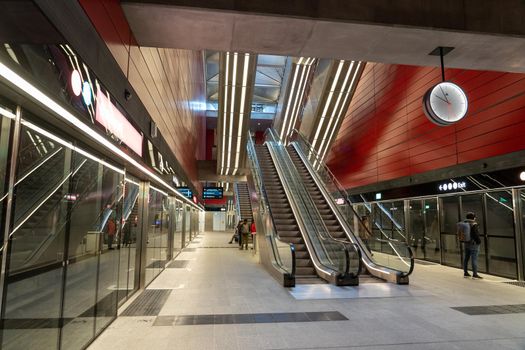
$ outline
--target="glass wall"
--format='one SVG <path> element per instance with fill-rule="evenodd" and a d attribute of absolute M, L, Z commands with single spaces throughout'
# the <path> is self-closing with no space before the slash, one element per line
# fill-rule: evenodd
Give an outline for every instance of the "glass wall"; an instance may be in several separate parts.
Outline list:
<path fill-rule="evenodd" d="M 408 206 L 406 219 L 409 225 L 405 225 L 405 217 L 401 215 L 403 211 L 403 201 L 390 201 L 354 204 L 354 208 L 359 215 L 370 215 L 373 219 L 373 233 L 375 238 L 390 239 L 406 240 L 411 247 L 416 258 L 431 261 L 458 268 L 462 268 L 463 247 L 458 241 L 456 236 L 457 222 L 465 219 L 466 213 L 471 212 L 475 213 L 479 227 L 481 242 L 478 264 L 479 271 L 505 277 L 518 278 L 518 262 L 516 244 L 516 232 L 521 232 L 522 228 L 515 228 L 515 210 L 522 212 L 523 208 L 514 208 L 513 199 L 513 193 L 511 189 L 487 191 L 482 193 L 470 193 L 425 198 L 411 199 L 404 201 Z M 389 253 L 384 244 L 371 240 L 372 250 Z M 521 204 L 525 200 L 523 194 L 520 198 Z"/>
<path fill-rule="evenodd" d="M 182 203 L 178 200 L 173 199 L 173 212 L 175 217 L 173 223 L 174 227 L 173 250 L 173 257 L 175 257 L 179 254 L 183 247 L 183 243 L 182 241 L 183 237 L 182 232 Z"/>

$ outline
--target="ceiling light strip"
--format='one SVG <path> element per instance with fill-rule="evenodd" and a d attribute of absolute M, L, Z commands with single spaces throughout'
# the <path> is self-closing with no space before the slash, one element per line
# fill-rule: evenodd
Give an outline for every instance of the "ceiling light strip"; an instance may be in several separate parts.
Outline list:
<path fill-rule="evenodd" d="M 342 85 L 339 92 L 338 91 L 338 96 L 330 117 L 328 121 L 327 126 L 324 131 L 324 134 L 321 141 L 319 148 L 319 153 L 321 153 L 326 143 L 327 145 L 327 137 L 330 132 L 330 130 L 339 110 L 339 105 L 343 96 L 347 90 L 347 85 L 349 78 L 354 66 L 354 61 L 352 61 L 349 66 Z"/>
<path fill-rule="evenodd" d="M 236 80 L 237 82 L 237 71 L 238 53 L 234 53 L 233 62 L 232 76 L 231 89 L 231 104 L 229 116 L 229 129 L 227 133 L 228 137 L 228 151 L 227 156 L 226 169 L 225 173 L 227 176 L 231 167 L 231 156 L 232 146 L 233 130 L 233 126 L 235 106 L 235 97 L 237 85 Z"/>
<path fill-rule="evenodd" d="M 240 148 L 242 139 L 243 131 L 243 123 L 246 106 L 245 107 L 246 101 L 247 81 L 249 72 L 248 72 L 250 61 L 250 54 L 246 53 L 244 56 L 243 72 L 242 81 L 241 97 L 239 119 L 239 123 L 237 135 L 237 140 L 236 155 L 234 169 L 234 175 L 237 170 L 239 166 L 240 156 Z"/>
<path fill-rule="evenodd" d="M 318 140 L 319 134 L 323 126 L 327 111 L 327 110 L 329 106 L 340 74 L 343 66 L 344 64 L 344 60 L 340 60 L 339 63 L 335 76 L 330 89 L 328 97 L 325 103 L 319 124 L 315 135 L 313 141 L 312 146 L 315 150 L 316 149 L 316 145 Z"/>
<path fill-rule="evenodd" d="M 281 129 L 280 138 L 282 141 L 284 137 L 284 131 L 286 127 L 288 118 L 288 114 L 290 110 L 290 104 L 293 97 L 294 96 L 295 84 L 300 66 L 301 63 L 304 58 L 302 57 L 301 56 L 298 62 L 295 66 L 295 70 L 294 75 L 292 82 L 291 89 L 288 100 L 287 104 L 283 121 L 281 125 Z"/>
<path fill-rule="evenodd" d="M 359 75 L 360 69 L 362 62 L 359 62 L 357 65 L 348 89 L 346 93 L 344 101 L 341 107 L 341 110 L 338 116 L 336 123 L 335 123 L 330 135 L 329 139 L 331 140 L 333 137 L 336 129 L 341 117 L 344 115 L 344 110 L 342 110 L 346 104 L 348 99 L 358 82 L 356 80 Z M 328 146 L 329 144 L 328 142 L 326 149 L 325 149 L 323 155 L 322 153 L 321 159 L 325 159 L 324 158 L 328 150 Z"/>
<path fill-rule="evenodd" d="M 184 201 L 201 210 L 201 208 L 185 197 L 161 178 L 141 164 L 103 136 L 93 129 L 46 95 L 6 66 L 0 62 L 0 75 L 26 93 L 32 98 L 55 113 L 74 127 L 88 136 L 94 141 L 100 144 L 113 153 L 139 170 L 145 175 L 161 184 L 172 191 L 176 196 L 181 197 Z M 35 130 L 40 128 L 35 126 Z"/>
<path fill-rule="evenodd" d="M 290 121 L 286 128 L 286 132 L 283 139 L 285 143 L 290 134 L 291 129 L 294 124 L 295 118 L 299 111 L 299 107 L 302 101 L 304 90 L 303 81 L 306 83 L 305 75 L 308 69 L 306 63 L 300 67 L 302 71 L 298 86 L 296 95 L 294 97 L 294 102 L 292 112 L 290 115 Z"/>
<path fill-rule="evenodd" d="M 310 72 L 312 67 L 312 65 L 309 65 L 307 71 L 306 75 L 306 79 L 303 86 L 301 94 L 301 98 L 300 101 L 302 102 L 304 98 L 304 95 L 306 91 L 307 81 L 308 83 L 308 77 L 310 76 Z M 297 111 L 297 112 L 293 118 L 291 124 L 290 124 L 292 128 L 295 126 L 297 119 L 299 115 L 300 107 Z M 290 130 L 288 134 L 290 134 Z"/>
<path fill-rule="evenodd" d="M 227 118 L 228 86 L 229 64 L 229 60 L 230 54 L 228 51 L 226 54 L 226 67 L 225 71 L 224 92 L 224 100 L 222 105 L 224 109 L 223 114 L 222 140 L 221 145 L 222 150 L 221 155 L 221 167 L 220 174 L 223 175 L 225 166 L 225 154 L 226 132 Z"/>
<path fill-rule="evenodd" d="M 8 110 L 1 107 L 0 108 L 0 115 L 2 115 L 6 117 L 11 119 L 15 119 L 15 114 L 14 114 Z"/>

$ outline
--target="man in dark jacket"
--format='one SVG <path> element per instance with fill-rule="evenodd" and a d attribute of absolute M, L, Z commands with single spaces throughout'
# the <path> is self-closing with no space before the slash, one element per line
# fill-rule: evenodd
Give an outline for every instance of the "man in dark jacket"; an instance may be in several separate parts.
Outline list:
<path fill-rule="evenodd" d="M 473 278 L 482 279 L 482 277 L 478 275 L 477 270 L 477 261 L 480 248 L 481 242 L 478 223 L 475 221 L 476 217 L 474 213 L 470 212 L 467 213 L 465 222 L 467 222 L 470 226 L 470 236 L 471 240 L 468 242 L 464 242 L 464 260 L 463 264 L 464 270 L 464 277 L 470 277 L 470 274 L 468 272 L 468 263 L 470 258 L 472 258 L 472 264 Z"/>

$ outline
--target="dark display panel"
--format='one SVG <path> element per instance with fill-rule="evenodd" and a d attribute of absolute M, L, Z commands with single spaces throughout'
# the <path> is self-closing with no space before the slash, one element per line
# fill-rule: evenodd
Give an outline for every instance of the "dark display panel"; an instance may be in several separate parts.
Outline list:
<path fill-rule="evenodd" d="M 187 198 L 191 199 L 193 198 L 193 194 L 191 190 L 187 187 L 177 187 L 177 190 L 183 195 Z"/>
<path fill-rule="evenodd" d="M 203 199 L 222 199 L 223 197 L 223 187 L 204 187 L 203 190 Z"/>

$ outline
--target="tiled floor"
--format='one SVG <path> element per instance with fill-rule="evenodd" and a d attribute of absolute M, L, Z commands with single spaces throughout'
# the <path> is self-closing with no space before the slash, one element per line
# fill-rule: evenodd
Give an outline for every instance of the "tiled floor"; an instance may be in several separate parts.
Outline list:
<path fill-rule="evenodd" d="M 483 280 L 464 279 L 460 270 L 441 266 L 416 264 L 409 286 L 396 286 L 385 284 L 365 284 L 354 289 L 350 287 L 340 288 L 325 285 L 302 286 L 289 290 L 276 283 L 257 261 L 251 251 L 241 251 L 226 243 L 232 234 L 208 232 L 190 246 L 194 251 L 184 251 L 177 259 L 188 261 L 186 267 L 166 269 L 148 288 L 171 291 L 158 316 L 120 317 L 88 348 L 93 350 L 104 349 L 244 349 L 373 349 L 380 350 L 477 349 L 525 349 L 525 313 L 470 315 L 457 311 L 451 307 L 525 304 L 525 289 L 504 283 L 504 279 L 488 276 Z M 306 317 L 289 315 L 336 311 L 348 319 L 300 322 Z M 230 315 L 249 315 L 232 318 L 256 320 L 254 314 L 277 315 L 275 320 L 285 317 L 283 322 L 269 322 L 268 316 L 257 316 L 262 322 L 248 323 L 229 323 Z"/>

